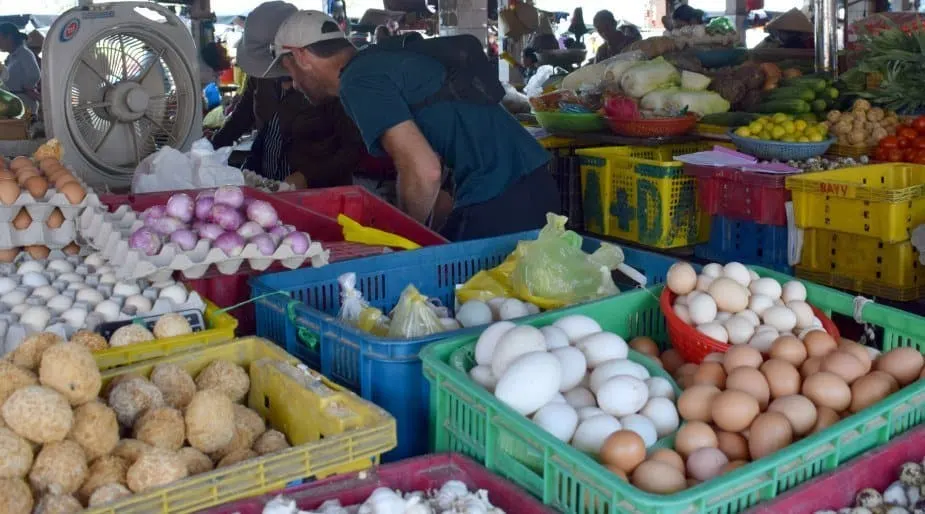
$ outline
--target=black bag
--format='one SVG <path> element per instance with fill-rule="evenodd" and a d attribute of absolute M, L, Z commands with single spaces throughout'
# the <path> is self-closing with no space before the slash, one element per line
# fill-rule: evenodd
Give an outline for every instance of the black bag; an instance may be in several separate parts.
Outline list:
<path fill-rule="evenodd" d="M 446 77 L 443 85 L 439 91 L 420 102 L 410 105 L 412 112 L 442 101 L 460 101 L 488 105 L 500 103 L 506 93 L 498 77 L 498 68 L 489 61 L 480 41 L 471 34 L 424 39 L 417 33 L 403 35 L 391 37 L 376 45 L 372 45 L 362 52 L 407 50 L 429 56 L 440 62 L 446 68 Z"/>

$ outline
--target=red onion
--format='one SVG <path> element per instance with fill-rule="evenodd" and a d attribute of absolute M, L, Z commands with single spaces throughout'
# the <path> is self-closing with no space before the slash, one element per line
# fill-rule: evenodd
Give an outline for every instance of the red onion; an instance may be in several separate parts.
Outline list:
<path fill-rule="evenodd" d="M 163 218 L 166 214 L 166 206 L 162 205 L 157 205 L 149 208 L 144 211 L 141 216 L 145 226 L 151 226 L 158 219 Z"/>
<path fill-rule="evenodd" d="M 205 224 L 199 229 L 198 233 L 199 237 L 206 240 L 213 241 L 225 231 L 220 226 L 213 224 Z"/>
<path fill-rule="evenodd" d="M 166 236 L 178 230 L 186 228 L 186 224 L 177 218 L 169 217 L 165 217 L 154 220 L 150 226 L 150 228 L 159 234 Z"/>
<path fill-rule="evenodd" d="M 237 230 L 238 234 L 248 240 L 260 234 L 264 233 L 263 229 L 260 225 L 253 221 L 248 221 L 241 225 Z"/>
<path fill-rule="evenodd" d="M 279 219 L 277 212 L 269 202 L 260 200 L 256 200 L 248 206 L 246 211 L 248 219 L 258 223 L 261 227 L 268 228 L 274 227 L 278 223 Z"/>
<path fill-rule="evenodd" d="M 231 231 L 237 230 L 244 222 L 243 216 L 233 207 L 226 204 L 216 203 L 212 208 L 210 212 L 210 220 L 223 228 L 223 229 Z"/>
<path fill-rule="evenodd" d="M 166 210 L 167 214 L 184 222 L 188 222 L 193 219 L 194 209 L 194 201 L 190 196 L 184 193 L 178 193 L 171 196 L 166 205 Z"/>
<path fill-rule="evenodd" d="M 236 208 L 238 208 L 242 206 L 244 202 L 244 195 L 242 190 L 236 186 L 221 186 L 214 191 L 214 199 L 215 203 L 227 205 Z"/>
<path fill-rule="evenodd" d="M 213 196 L 203 197 L 200 193 L 200 197 L 197 197 L 194 208 L 195 217 L 200 220 L 208 220 L 210 211 L 214 204 L 214 200 Z"/>
<path fill-rule="evenodd" d="M 284 237 L 295 230 L 291 225 L 277 225 L 270 230 L 269 233 L 280 240 Z"/>
<path fill-rule="evenodd" d="M 208 223 L 204 221 L 198 219 L 193 221 L 191 225 L 191 230 L 197 233 L 198 233 L 201 227 L 207 224 Z"/>
<path fill-rule="evenodd" d="M 214 198 L 214 191 L 210 190 L 202 190 L 197 194 L 196 199 L 197 200 L 208 198 Z"/>
<path fill-rule="evenodd" d="M 235 232 L 231 231 L 226 231 L 216 238 L 214 242 L 215 246 L 223 250 L 230 257 L 238 256 L 242 252 L 245 242 L 241 236 Z"/>
<path fill-rule="evenodd" d="M 146 227 L 142 227 L 131 234 L 129 241 L 129 248 L 141 250 L 145 255 L 152 256 L 157 254 L 162 245 L 161 238 L 152 230 Z"/>
<path fill-rule="evenodd" d="M 198 239 L 196 235 L 193 231 L 186 229 L 181 229 L 170 234 L 170 241 L 178 245 L 182 250 L 187 251 L 192 250 L 196 245 Z"/>
<path fill-rule="evenodd" d="M 260 253 L 265 256 L 270 256 L 276 251 L 276 245 L 270 236 L 266 233 L 262 233 L 249 240 L 248 244 L 255 244 Z"/>
<path fill-rule="evenodd" d="M 282 244 L 289 243 L 294 253 L 301 254 L 307 252 L 311 242 L 308 234 L 301 232 L 291 232 L 282 240 Z"/>

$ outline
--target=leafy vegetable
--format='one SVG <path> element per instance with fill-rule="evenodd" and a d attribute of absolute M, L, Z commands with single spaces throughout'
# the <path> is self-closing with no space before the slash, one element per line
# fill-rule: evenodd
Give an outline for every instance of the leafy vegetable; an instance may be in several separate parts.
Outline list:
<path fill-rule="evenodd" d="M 682 71 L 681 76 L 681 87 L 687 90 L 702 91 L 707 89 L 712 79 L 702 74 L 686 71 Z"/>
<path fill-rule="evenodd" d="M 634 98 L 641 98 L 650 92 L 661 87 L 679 83 L 681 77 L 677 69 L 663 58 L 659 57 L 648 62 L 642 63 L 632 67 L 624 73 L 620 83 L 621 87 L 625 93 Z"/>
<path fill-rule="evenodd" d="M 667 107 L 671 110 L 676 110 L 680 111 L 686 108 L 691 112 L 696 113 L 702 116 L 710 114 L 725 112 L 729 111 L 730 107 L 730 103 L 717 93 L 710 91 L 693 91 L 681 90 L 670 96 Z"/>

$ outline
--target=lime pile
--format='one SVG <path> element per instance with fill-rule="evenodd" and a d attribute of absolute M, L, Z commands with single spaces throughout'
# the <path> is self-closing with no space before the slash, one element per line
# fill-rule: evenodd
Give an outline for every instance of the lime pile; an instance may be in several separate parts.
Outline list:
<path fill-rule="evenodd" d="M 822 142 L 828 137 L 828 128 L 825 124 L 803 120 L 787 114 L 778 113 L 771 116 L 764 116 L 743 127 L 736 129 L 735 134 L 741 137 L 764 140 L 787 142 Z"/>

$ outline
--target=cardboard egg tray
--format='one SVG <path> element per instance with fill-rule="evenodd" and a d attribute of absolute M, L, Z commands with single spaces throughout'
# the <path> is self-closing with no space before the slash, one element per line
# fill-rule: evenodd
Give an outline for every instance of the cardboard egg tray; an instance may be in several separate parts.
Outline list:
<path fill-rule="evenodd" d="M 200 240 L 193 250 L 183 251 L 175 244 L 167 242 L 156 255 L 149 256 L 138 250 L 129 248 L 128 242 L 131 234 L 144 225 L 138 214 L 125 204 L 110 213 L 102 208 L 88 208 L 78 217 L 78 230 L 82 237 L 108 260 L 117 271 L 117 277 L 133 279 L 146 278 L 155 281 L 167 280 L 176 270 L 182 272 L 186 278 L 199 279 L 213 266 L 223 275 L 235 274 L 245 262 L 254 270 L 263 271 L 277 261 L 289 269 L 296 269 L 309 260 L 313 266 L 322 266 L 329 262 L 329 251 L 322 248 L 320 243 L 312 242 L 304 254 L 294 253 L 289 245 L 281 245 L 272 255 L 266 256 L 259 252 L 255 245 L 247 243 L 240 255 L 231 257 L 221 249 L 212 247 L 210 241 Z"/>
<path fill-rule="evenodd" d="M 35 199 L 27 191 L 23 191 L 12 205 L 0 205 L 0 249 L 4 249 L 29 245 L 42 245 L 57 249 L 65 246 L 76 239 L 77 233 L 77 219 L 81 211 L 88 207 L 97 207 L 101 205 L 98 196 L 81 182 L 87 193 L 84 199 L 78 205 L 71 204 L 64 195 L 52 188 L 40 199 Z M 20 230 L 13 226 L 12 221 L 24 208 L 32 219 L 32 223 L 27 228 Z M 47 220 L 56 207 L 63 213 L 64 221 L 60 227 L 53 229 L 47 226 Z"/>

